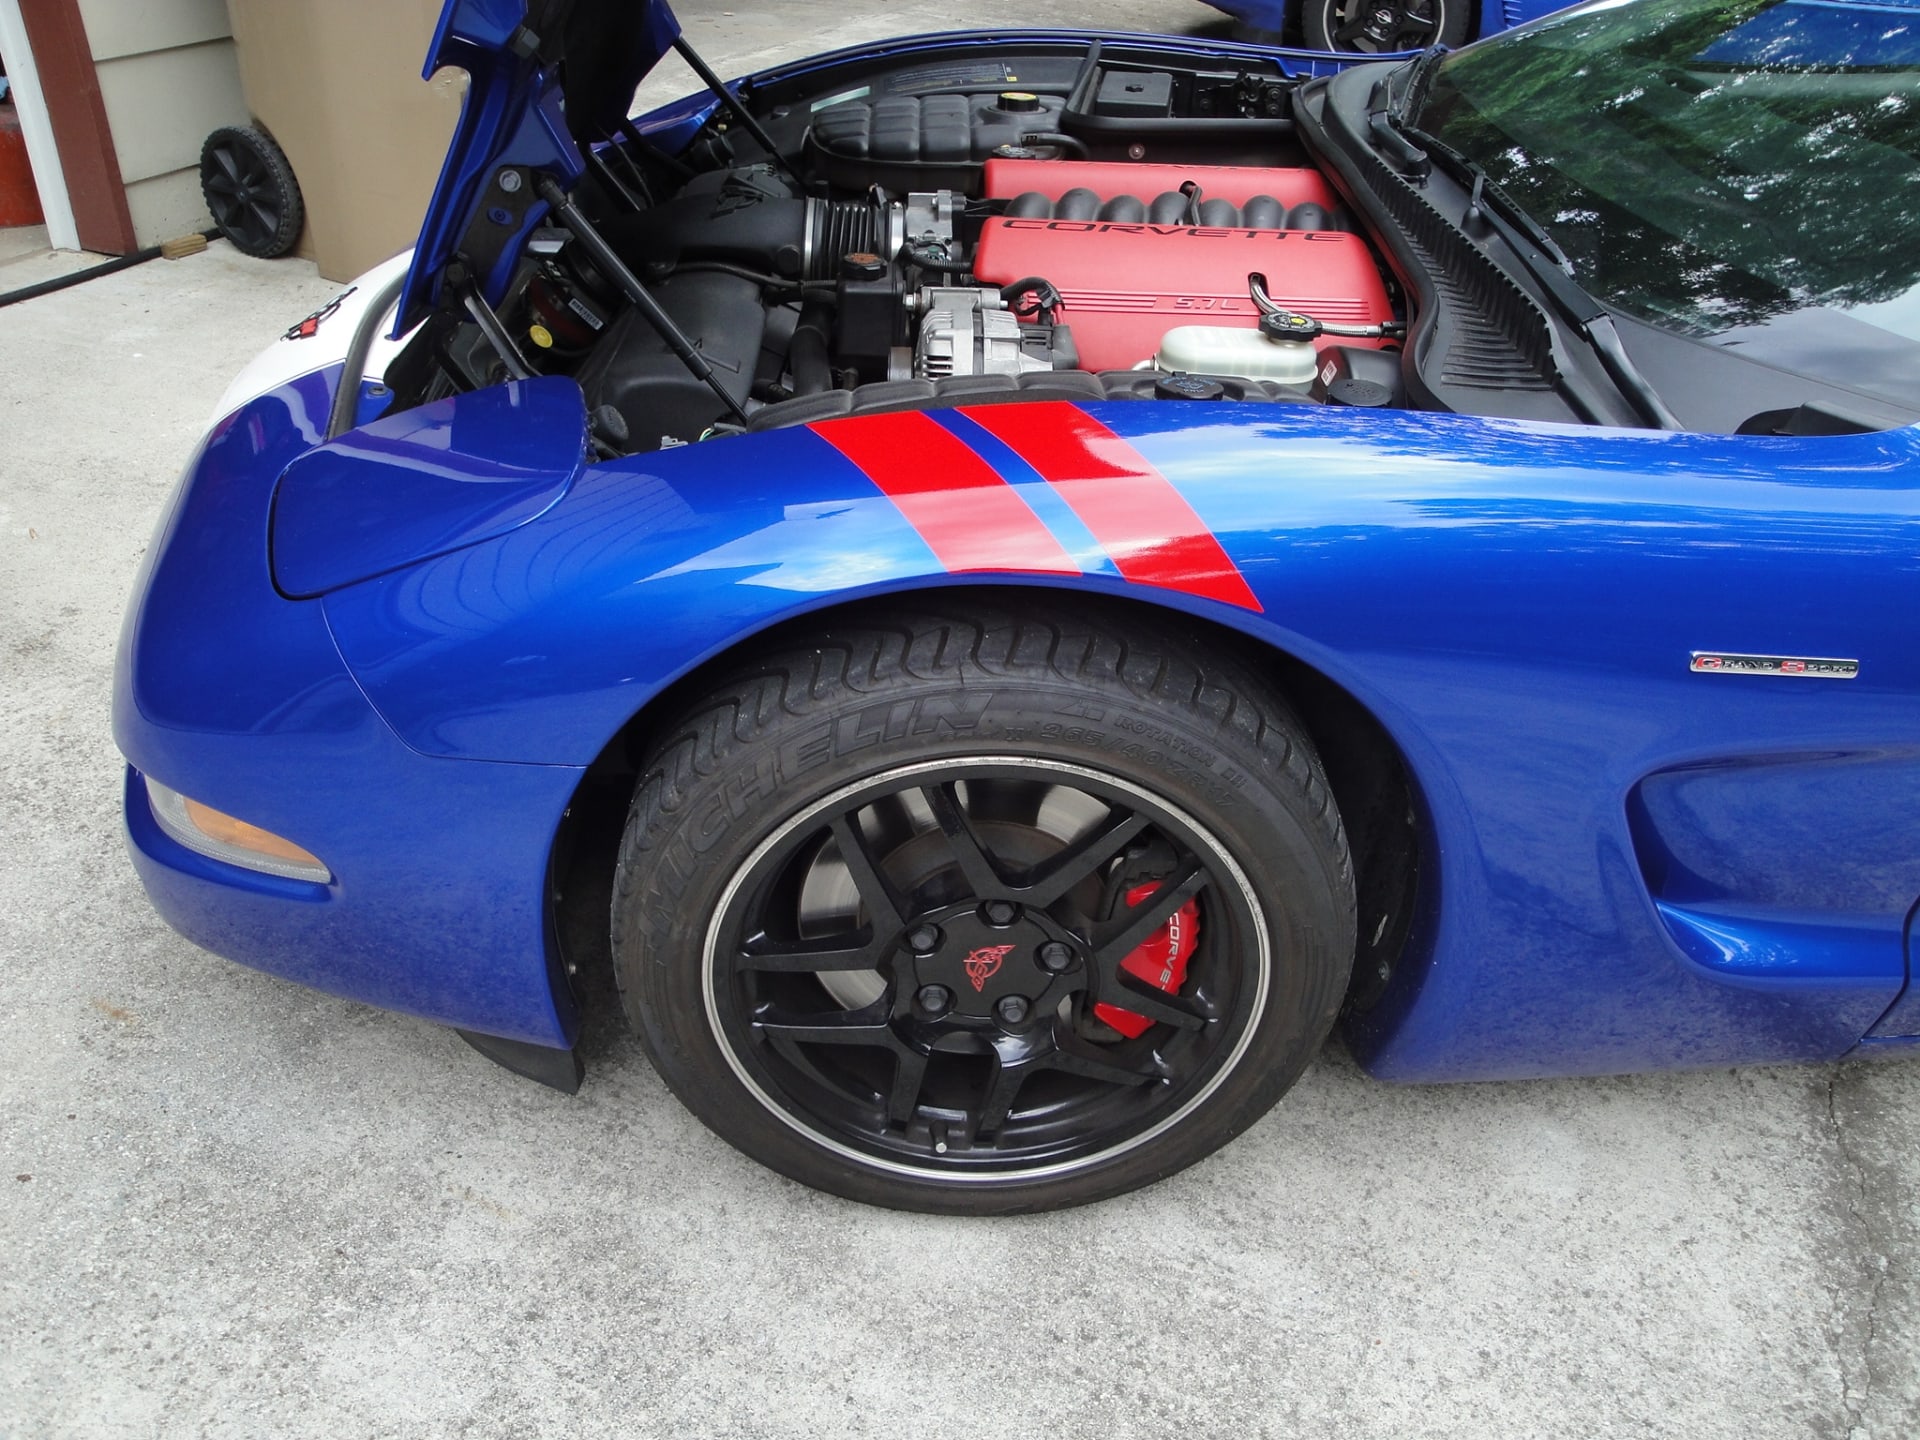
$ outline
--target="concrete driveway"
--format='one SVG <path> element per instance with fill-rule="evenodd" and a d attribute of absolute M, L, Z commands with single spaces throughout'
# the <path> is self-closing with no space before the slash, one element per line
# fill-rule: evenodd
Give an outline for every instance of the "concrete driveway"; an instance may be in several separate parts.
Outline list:
<path fill-rule="evenodd" d="M 1213 1160 L 1142 1194 L 1055 1217 L 969 1222 L 876 1212 L 801 1189 L 741 1159 L 687 1117 L 610 1016 L 588 1033 L 589 1085 L 569 1100 L 495 1070 L 446 1031 L 309 992 L 213 958 L 172 935 L 149 910 L 122 853 L 108 707 L 114 644 L 131 577 L 175 475 L 226 380 L 257 348 L 335 291 L 302 262 L 252 262 L 221 245 L 0 311 L 0 1390 L 0 1436 L 321 1435 L 1363 1437 L 1473 1436 L 1906 1437 L 1919 1433 L 1920 1067 L 1785 1069 L 1427 1089 L 1387 1088 L 1330 1052 L 1274 1114 Z M 934 4 L 682 4 L 721 70 L 961 17 Z M 967 17 L 1216 25 L 1218 16 L 1185 0 L 1027 7 L 998 0 Z"/>

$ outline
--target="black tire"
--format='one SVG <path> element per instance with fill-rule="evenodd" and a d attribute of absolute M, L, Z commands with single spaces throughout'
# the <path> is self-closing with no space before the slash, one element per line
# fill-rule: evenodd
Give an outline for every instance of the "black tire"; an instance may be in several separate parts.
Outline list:
<path fill-rule="evenodd" d="M 221 234 L 243 253 L 259 258 L 274 258 L 289 252 L 298 240 L 304 220 L 304 205 L 293 171 L 280 147 L 262 131 L 251 127 L 221 127 L 210 134 L 204 142 L 200 162 L 201 187 L 207 208 Z"/>
<path fill-rule="evenodd" d="M 1303 0 L 1301 17 L 1304 45 L 1309 49 L 1356 53 L 1387 53 L 1422 49 L 1436 43 L 1455 48 L 1466 41 L 1471 23 L 1471 0 Z"/>
<path fill-rule="evenodd" d="M 1034 1211 L 1093 1201 L 1149 1183 L 1201 1159 L 1254 1122 L 1293 1084 L 1323 1042 L 1345 990 L 1354 944 L 1353 882 L 1344 833 L 1316 754 L 1282 700 L 1261 680 L 1180 632 L 970 606 L 845 622 L 754 664 L 665 729 L 641 773 L 621 849 L 612 938 L 624 1003 L 662 1077 L 700 1120 L 749 1156 L 799 1181 L 860 1201 L 910 1210 L 976 1214 Z M 1178 925 L 1194 946 L 1187 974 L 1166 994 Z M 1130 977 L 1152 945 L 1160 990 Z"/>

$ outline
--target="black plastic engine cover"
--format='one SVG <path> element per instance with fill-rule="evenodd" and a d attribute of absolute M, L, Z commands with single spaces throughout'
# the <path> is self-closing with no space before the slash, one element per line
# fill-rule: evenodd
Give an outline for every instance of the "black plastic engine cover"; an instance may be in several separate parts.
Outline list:
<path fill-rule="evenodd" d="M 576 375 L 590 410 L 611 403 L 626 420 L 635 449 L 650 450 L 665 444 L 696 441 L 708 426 L 724 414 L 720 402 L 637 312 L 629 311 L 616 321 Z M 752 384 L 766 325 L 766 313 L 757 283 L 722 273 L 696 272 L 675 275 L 649 288 L 702 354 L 732 398 L 744 404 Z"/>
<path fill-rule="evenodd" d="M 1022 95 L 1017 103 L 1034 108 L 1007 109 L 1015 100 L 993 93 L 968 95 L 889 96 L 875 100 L 851 101 L 823 109 L 814 119 L 808 141 L 809 157 L 815 169 L 833 183 L 855 190 L 874 183 L 896 191 L 955 190 L 977 195 L 982 165 L 998 145 L 1017 144 L 1024 134 L 1058 132 L 1065 102 L 1059 95 Z"/>
<path fill-rule="evenodd" d="M 806 226 L 807 202 L 795 196 L 789 182 L 763 167 L 747 167 L 697 176 L 678 195 L 639 214 L 612 216 L 599 226 L 605 239 L 628 264 L 637 268 L 673 264 L 685 258 L 719 259 L 785 274 L 798 274 Z"/>

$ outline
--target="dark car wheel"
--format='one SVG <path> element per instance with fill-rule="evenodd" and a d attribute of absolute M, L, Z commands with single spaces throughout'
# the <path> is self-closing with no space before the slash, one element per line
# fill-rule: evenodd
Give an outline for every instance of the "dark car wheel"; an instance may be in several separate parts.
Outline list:
<path fill-rule="evenodd" d="M 1363 53 L 1388 53 L 1421 49 L 1437 43 L 1456 47 L 1466 40 L 1471 20 L 1469 0 L 1304 0 L 1301 18 L 1304 41 L 1308 49 Z"/>
<path fill-rule="evenodd" d="M 1324 1039 L 1344 991 L 1353 951 L 1353 883 L 1342 827 L 1313 748 L 1281 700 L 1255 677 L 1180 635 L 975 610 L 840 627 L 754 666 L 669 727 L 642 772 L 623 843 L 613 917 L 616 966 L 628 1010 L 666 1083 L 710 1127 L 750 1156 L 805 1183 L 873 1204 L 949 1213 L 1004 1213 L 1083 1203 L 1152 1182 L 1207 1155 L 1263 1114 L 1296 1079 Z"/>
<path fill-rule="evenodd" d="M 250 127 L 221 127 L 210 134 L 202 147 L 200 166 L 201 187 L 208 210 L 220 232 L 241 252 L 259 258 L 273 258 L 289 252 L 297 242 L 304 219 L 303 201 L 291 167 L 279 146 L 267 134 Z"/>

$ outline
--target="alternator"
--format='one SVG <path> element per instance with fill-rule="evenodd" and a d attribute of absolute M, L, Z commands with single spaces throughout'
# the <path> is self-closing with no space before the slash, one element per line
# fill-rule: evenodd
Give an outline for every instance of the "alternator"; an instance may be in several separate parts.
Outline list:
<path fill-rule="evenodd" d="M 936 379 L 957 375 L 998 374 L 1011 376 L 1057 368 L 1052 325 L 1023 325 L 994 288 L 928 288 L 918 296 L 923 315 L 914 352 L 913 373 L 915 378 Z"/>

